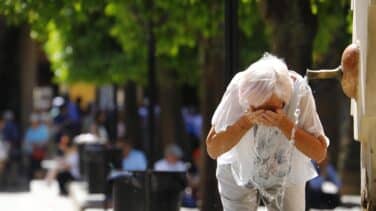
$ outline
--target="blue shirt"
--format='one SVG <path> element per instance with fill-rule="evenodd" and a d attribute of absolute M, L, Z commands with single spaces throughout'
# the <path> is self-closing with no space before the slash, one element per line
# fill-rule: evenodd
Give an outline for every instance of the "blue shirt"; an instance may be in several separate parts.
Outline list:
<path fill-rule="evenodd" d="M 48 141 L 48 129 L 46 125 L 41 124 L 41 125 L 35 128 L 31 128 L 31 126 L 27 131 L 25 137 L 25 141 L 28 143 L 32 144 L 36 143 L 35 144 L 43 143 Z"/>
<path fill-rule="evenodd" d="M 17 127 L 15 123 L 11 121 L 7 121 L 5 124 L 3 131 L 4 135 L 4 136 L 5 141 L 14 142 L 12 143 L 19 141 L 19 132 Z"/>
<path fill-rule="evenodd" d="M 47 126 L 42 124 L 41 125 L 35 128 L 30 127 L 27 131 L 25 135 L 25 146 L 27 151 L 30 152 L 32 151 L 32 145 L 35 144 L 43 144 L 47 142 L 49 137 L 48 130 Z"/>
<path fill-rule="evenodd" d="M 78 122 L 80 120 L 80 116 L 79 111 L 77 105 L 72 102 L 71 101 L 68 105 L 68 114 L 70 118 L 73 122 Z"/>
<path fill-rule="evenodd" d="M 341 182 L 333 166 L 329 164 L 326 167 L 326 177 L 324 177 L 321 175 L 319 170 L 318 174 L 319 172 L 319 176 L 309 181 L 309 186 L 314 190 L 321 190 L 321 187 L 325 181 L 327 181 L 331 182 L 337 186 L 339 189 L 341 186 Z"/>
<path fill-rule="evenodd" d="M 123 158 L 122 165 L 123 170 L 132 171 L 137 171 L 146 170 L 147 166 L 147 161 L 145 156 L 143 152 L 138 150 L 132 149 L 129 153 L 127 157 Z"/>

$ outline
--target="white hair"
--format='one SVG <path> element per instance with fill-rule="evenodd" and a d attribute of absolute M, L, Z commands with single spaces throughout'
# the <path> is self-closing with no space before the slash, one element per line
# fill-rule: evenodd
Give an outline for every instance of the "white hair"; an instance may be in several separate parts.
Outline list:
<path fill-rule="evenodd" d="M 246 109 L 251 105 L 256 107 L 261 105 L 267 101 L 271 97 L 273 93 L 282 100 L 286 103 L 288 103 L 292 95 L 293 83 L 290 77 L 289 72 L 287 66 L 284 61 L 269 53 L 265 53 L 263 57 L 257 61 L 253 63 L 243 72 L 238 85 L 239 102 L 242 107 Z"/>

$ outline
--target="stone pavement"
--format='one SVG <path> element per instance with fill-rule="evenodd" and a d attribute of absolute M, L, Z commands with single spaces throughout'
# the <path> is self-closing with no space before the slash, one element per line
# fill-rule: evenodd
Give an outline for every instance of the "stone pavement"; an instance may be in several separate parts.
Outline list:
<path fill-rule="evenodd" d="M 32 183 L 31 185 L 30 192 L 12 193 L 6 193 L 4 192 L 0 193 L 0 211 L 77 211 L 77 208 L 74 203 L 72 199 L 67 197 L 62 197 L 58 195 L 58 188 L 56 182 L 48 186 L 44 183 Z M 336 208 L 335 211 L 360 211 L 360 207 L 355 207 L 353 208 Z M 360 201 L 360 196 L 353 196 L 344 199 L 354 202 Z M 198 211 L 198 209 L 181 208 L 181 211 Z M 87 209 L 84 211 L 103 211 L 103 209 Z M 257 211 L 266 211 L 266 209 L 261 207 Z M 319 211 L 317 210 L 310 210 L 313 211 Z"/>
<path fill-rule="evenodd" d="M 60 197 L 56 195 L 50 195 L 30 193 L 0 193 L 0 210 L 3 211 L 75 211 L 72 201 L 68 198 Z"/>
<path fill-rule="evenodd" d="M 32 191 L 34 192 L 20 193 L 0 193 L 0 210 L 3 211 L 57 211 L 77 211 L 76 207 L 71 199 L 66 197 L 61 197 L 56 194 L 52 192 L 44 192 L 44 193 L 37 191 L 38 192 Z M 360 211 L 360 208 L 336 208 L 335 211 Z M 181 211 L 198 211 L 198 209 L 194 209 L 182 208 Z M 103 211 L 103 209 L 87 209 L 84 211 Z M 259 208 L 258 211 L 266 211 L 266 208 Z M 310 210 L 313 211 L 319 211 L 317 210 Z"/>
<path fill-rule="evenodd" d="M 58 187 L 56 183 L 54 183 L 49 186 L 40 184 L 32 184 L 30 188 L 30 192 L 10 193 L 4 192 L 0 193 L 0 210 L 3 211 L 50 211 L 76 211 L 73 203 L 70 199 L 66 197 L 62 197 L 58 195 Z"/>
<path fill-rule="evenodd" d="M 56 211 L 77 211 L 71 199 L 65 197 L 61 197 L 57 195 L 49 193 L 27 192 L 29 193 L 0 193 L 0 210 L 3 211 Z M 360 211 L 360 208 L 336 208 L 335 211 Z M 198 211 L 198 209 L 194 209 L 182 208 L 181 211 Z M 103 211 L 103 209 L 86 209 L 86 211 Z M 258 211 L 266 211 L 266 208 L 259 208 Z M 319 211 L 317 210 L 310 210 L 313 211 Z"/>

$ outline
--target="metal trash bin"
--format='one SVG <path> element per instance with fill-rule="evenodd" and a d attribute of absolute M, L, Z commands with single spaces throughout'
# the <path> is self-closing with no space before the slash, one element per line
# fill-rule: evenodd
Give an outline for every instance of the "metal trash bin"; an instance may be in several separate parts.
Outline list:
<path fill-rule="evenodd" d="M 114 211 L 146 211 L 147 207 L 145 202 L 146 200 L 146 192 L 147 194 L 146 188 L 147 176 L 146 172 L 122 172 L 110 179 L 113 181 L 113 207 Z"/>
<path fill-rule="evenodd" d="M 84 168 L 86 173 L 84 178 L 88 185 L 88 193 L 104 193 L 108 192 L 109 185 L 107 179 L 111 169 L 121 169 L 122 159 L 122 150 L 115 147 L 109 147 L 105 145 L 101 144 L 87 144 L 84 148 Z"/>
<path fill-rule="evenodd" d="M 84 167 L 85 175 L 84 179 L 88 184 L 88 191 L 90 194 L 97 193 L 104 193 L 106 189 L 107 177 L 109 170 L 109 166 L 107 165 L 106 152 L 105 146 L 101 144 L 89 144 L 85 145 L 84 152 Z"/>
<path fill-rule="evenodd" d="M 150 170 L 148 171 L 141 171 L 123 172 L 113 177 L 114 184 L 113 188 L 114 206 L 114 211 L 153 211 L 157 210 L 170 211 L 179 211 L 181 198 L 183 191 L 187 184 L 186 173 L 184 172 L 159 172 Z"/>
<path fill-rule="evenodd" d="M 110 169 L 115 170 L 121 170 L 122 168 L 123 154 L 122 149 L 118 148 L 115 146 L 111 146 L 106 148 L 106 157 L 107 163 L 110 168 Z"/>
<path fill-rule="evenodd" d="M 98 144 L 103 142 L 102 140 L 98 139 L 98 137 L 92 134 L 88 133 L 84 134 L 81 134 L 75 137 L 74 139 L 74 143 L 77 145 L 79 157 L 79 172 L 82 180 L 83 179 L 85 178 L 85 169 L 84 165 L 85 155 L 85 146 L 91 144 Z"/>
<path fill-rule="evenodd" d="M 182 196 L 184 190 L 187 184 L 186 176 L 186 172 L 159 172 L 155 171 L 151 173 L 151 210 L 157 210 L 176 211 L 180 211 L 180 203 Z"/>

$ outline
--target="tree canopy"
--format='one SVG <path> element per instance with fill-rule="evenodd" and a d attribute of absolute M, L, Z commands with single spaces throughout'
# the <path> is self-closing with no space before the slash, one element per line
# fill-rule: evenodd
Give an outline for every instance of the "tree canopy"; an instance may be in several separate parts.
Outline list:
<path fill-rule="evenodd" d="M 27 24 L 30 28 L 30 35 L 41 43 L 50 61 L 57 80 L 61 82 L 68 82 L 84 80 L 96 83 L 104 83 L 109 82 L 120 83 L 126 79 L 132 77 L 131 74 L 124 74 L 127 62 L 121 47 L 110 34 L 109 31 L 113 23 L 113 18 L 104 15 L 104 9 L 107 4 L 107 1 L 48 1 L 6 0 L 0 11 L 10 23 L 17 24 Z"/>
<path fill-rule="evenodd" d="M 80 0 L 33 1 L 25 0 L 5 0 L 4 4 L 0 9 L 0 14 L 4 15 L 9 23 L 30 26 L 30 35 L 41 43 L 52 65 L 57 81 L 64 82 L 83 80 L 98 83 L 121 83 L 129 79 L 142 83 L 146 82 L 147 41 L 149 30 L 149 22 L 153 22 L 153 28 L 156 38 L 156 54 L 159 67 L 175 71 L 178 79 L 183 83 L 196 84 L 200 73 L 198 66 L 198 51 L 200 39 L 223 36 L 224 4 L 211 1 L 186 0 L 182 1 L 155 1 L 153 6 L 149 1 L 142 0 L 134 1 L 124 1 L 112 0 L 102 1 Z M 241 35 L 245 48 L 241 48 L 242 61 L 247 59 L 246 63 L 253 59 L 257 58 L 267 45 L 262 23 L 257 11 L 256 2 L 242 0 L 239 9 Z"/>
<path fill-rule="evenodd" d="M 30 26 L 30 35 L 41 43 L 52 65 L 57 81 L 72 81 L 83 80 L 98 83 L 121 83 L 130 79 L 142 83 L 146 82 L 147 41 L 150 20 L 153 24 L 153 28 L 156 38 L 156 50 L 158 66 L 175 71 L 178 79 L 183 83 L 195 84 L 200 74 L 197 55 L 200 39 L 221 36 L 224 30 L 224 9 L 223 2 L 193 0 L 171 1 L 154 1 L 140 0 L 132 1 L 110 0 L 53 0 L 41 1 L 19 0 L 5 0 L 0 10 L 0 14 L 4 15 L 9 23 L 16 24 L 26 24 Z M 338 2 L 323 0 L 311 0 L 312 12 L 319 17 L 319 27 L 314 46 L 314 61 L 320 61 L 336 38 L 333 34 L 341 27 L 347 28 L 346 33 L 351 34 L 351 14 L 349 10 L 349 1 L 345 0 Z M 268 26 L 262 22 L 257 5 L 257 1 L 251 0 L 240 0 L 239 15 L 241 69 L 253 60 L 259 57 L 262 52 L 268 50 L 268 37 L 273 36 L 268 33 Z"/>

